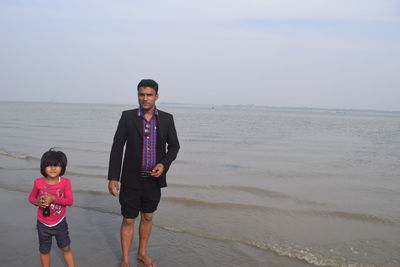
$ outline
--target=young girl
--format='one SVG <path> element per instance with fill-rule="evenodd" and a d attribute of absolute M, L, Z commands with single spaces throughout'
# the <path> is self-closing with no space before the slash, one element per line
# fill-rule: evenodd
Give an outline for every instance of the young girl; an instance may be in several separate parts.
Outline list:
<path fill-rule="evenodd" d="M 40 257 L 42 265 L 46 267 L 50 266 L 50 252 L 52 244 L 52 236 L 56 238 L 57 244 L 63 253 L 67 266 L 72 267 L 74 264 L 73 254 L 70 245 L 70 241 L 67 222 L 65 217 L 66 213 L 66 206 L 71 206 L 73 203 L 73 196 L 69 179 L 61 177 L 65 172 L 67 163 L 66 155 L 62 152 L 51 149 L 44 153 L 41 159 L 41 163 L 40 167 L 41 173 L 44 177 L 35 179 L 33 188 L 29 196 L 29 201 L 34 205 L 38 206 L 37 215 L 37 228 L 39 239 L 39 245 Z"/>

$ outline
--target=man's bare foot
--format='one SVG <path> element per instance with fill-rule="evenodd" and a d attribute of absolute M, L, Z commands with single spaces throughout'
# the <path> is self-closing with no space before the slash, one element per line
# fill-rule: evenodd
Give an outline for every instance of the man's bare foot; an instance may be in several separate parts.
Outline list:
<path fill-rule="evenodd" d="M 142 261 L 145 265 L 147 267 L 155 267 L 157 266 L 157 262 L 153 260 L 148 256 L 146 255 L 142 256 L 138 254 L 137 257 L 138 260 Z"/>

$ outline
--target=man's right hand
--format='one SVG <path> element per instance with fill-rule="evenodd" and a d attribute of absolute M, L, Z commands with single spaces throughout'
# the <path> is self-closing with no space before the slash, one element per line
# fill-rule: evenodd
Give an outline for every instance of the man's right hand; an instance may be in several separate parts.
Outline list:
<path fill-rule="evenodd" d="M 109 180 L 108 187 L 109 193 L 114 196 L 117 196 L 119 192 L 120 188 L 119 187 L 119 181 L 113 180 Z"/>

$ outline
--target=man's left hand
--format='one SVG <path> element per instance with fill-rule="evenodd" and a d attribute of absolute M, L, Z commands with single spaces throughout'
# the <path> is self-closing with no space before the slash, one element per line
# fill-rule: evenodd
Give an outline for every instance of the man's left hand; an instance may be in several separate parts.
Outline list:
<path fill-rule="evenodd" d="M 163 164 L 162 163 L 158 163 L 153 169 L 151 172 L 151 176 L 157 178 L 161 176 L 165 169 Z"/>

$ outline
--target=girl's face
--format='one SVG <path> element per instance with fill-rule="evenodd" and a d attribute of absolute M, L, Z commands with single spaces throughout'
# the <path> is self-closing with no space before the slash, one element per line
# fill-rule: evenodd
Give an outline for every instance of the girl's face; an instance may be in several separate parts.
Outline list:
<path fill-rule="evenodd" d="M 62 168 L 61 166 L 47 166 L 45 169 L 46 175 L 47 173 L 47 178 L 58 178 L 61 172 Z"/>

